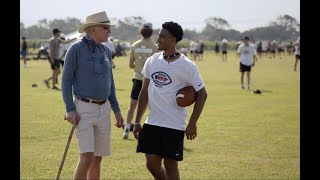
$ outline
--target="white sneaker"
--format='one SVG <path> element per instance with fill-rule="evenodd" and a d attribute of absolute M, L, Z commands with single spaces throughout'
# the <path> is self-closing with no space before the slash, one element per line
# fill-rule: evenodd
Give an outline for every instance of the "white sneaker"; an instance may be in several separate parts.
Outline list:
<path fill-rule="evenodd" d="M 128 139 L 129 134 L 129 130 L 127 129 L 125 129 L 123 135 L 123 139 Z"/>

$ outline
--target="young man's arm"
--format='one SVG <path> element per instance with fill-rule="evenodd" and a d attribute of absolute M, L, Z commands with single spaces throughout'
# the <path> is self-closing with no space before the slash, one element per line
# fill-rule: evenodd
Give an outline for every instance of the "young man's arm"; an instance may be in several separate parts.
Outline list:
<path fill-rule="evenodd" d="M 135 59 L 133 54 L 130 54 L 129 65 L 130 68 L 134 69 L 135 68 L 135 64 L 134 63 Z"/>
<path fill-rule="evenodd" d="M 254 53 L 253 57 L 253 61 L 252 66 L 254 66 L 256 61 L 256 55 Z"/>
<path fill-rule="evenodd" d="M 68 40 L 64 40 L 59 38 L 57 39 L 61 42 L 60 43 L 64 44 L 68 44 L 77 39 L 77 38 L 70 39 Z"/>
<path fill-rule="evenodd" d="M 133 134 L 135 135 L 133 136 L 137 139 L 139 138 L 139 134 L 141 129 L 141 125 L 140 123 L 143 115 L 147 107 L 148 103 L 148 88 L 150 80 L 151 79 L 144 78 L 141 91 L 139 95 L 138 101 L 138 105 L 136 117 Z"/>
<path fill-rule="evenodd" d="M 256 49 L 253 49 L 253 61 L 252 66 L 254 66 L 256 61 L 256 57 L 257 59 L 256 54 Z"/>
<path fill-rule="evenodd" d="M 188 140 L 194 140 L 197 135 L 197 128 L 196 124 L 199 118 L 204 106 L 205 102 L 207 98 L 207 93 L 205 87 L 202 87 L 197 93 L 197 98 L 195 102 L 194 108 L 190 118 L 189 123 L 187 126 L 186 131 L 186 135 Z"/>
<path fill-rule="evenodd" d="M 134 64 L 135 59 L 134 56 L 134 49 L 132 45 L 130 48 L 130 52 L 129 67 L 133 69 L 134 69 L 135 65 Z"/>
<path fill-rule="evenodd" d="M 48 57 L 51 59 L 49 59 L 52 65 L 54 62 L 54 58 L 51 56 L 53 56 L 53 52 L 54 40 L 51 40 L 49 43 L 49 52 L 50 56 Z"/>

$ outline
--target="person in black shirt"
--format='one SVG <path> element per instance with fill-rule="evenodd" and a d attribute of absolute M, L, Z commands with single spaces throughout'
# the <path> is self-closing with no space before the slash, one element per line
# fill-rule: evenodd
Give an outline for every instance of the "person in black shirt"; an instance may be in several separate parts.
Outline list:
<path fill-rule="evenodd" d="M 22 39 L 21 54 L 23 58 L 24 62 L 24 68 L 26 68 L 27 64 L 27 46 L 26 37 L 23 36 Z"/>

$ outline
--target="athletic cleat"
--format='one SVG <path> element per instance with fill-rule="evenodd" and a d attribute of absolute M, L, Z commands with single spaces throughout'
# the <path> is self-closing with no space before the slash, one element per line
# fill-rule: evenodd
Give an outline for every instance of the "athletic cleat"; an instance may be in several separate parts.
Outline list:
<path fill-rule="evenodd" d="M 246 89 L 245 88 L 242 84 L 241 87 L 242 89 Z"/>
<path fill-rule="evenodd" d="M 127 129 L 126 128 L 123 134 L 123 139 L 128 139 L 129 134 L 129 130 Z"/>
<path fill-rule="evenodd" d="M 56 90 L 60 91 L 62 90 L 55 86 L 51 88 L 53 89 L 51 90 Z"/>

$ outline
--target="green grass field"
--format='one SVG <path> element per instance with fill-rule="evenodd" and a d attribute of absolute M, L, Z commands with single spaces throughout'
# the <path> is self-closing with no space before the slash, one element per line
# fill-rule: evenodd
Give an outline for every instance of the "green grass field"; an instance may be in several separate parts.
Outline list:
<path fill-rule="evenodd" d="M 222 62 L 220 57 L 211 52 L 206 52 L 203 61 L 195 61 L 205 82 L 208 95 L 205 107 L 198 122 L 198 137 L 192 141 L 185 139 L 184 160 L 179 165 L 181 179 L 300 179 L 300 73 L 298 65 L 298 72 L 293 72 L 294 56 L 286 56 L 281 59 L 270 59 L 266 57 L 259 60 L 252 70 L 252 80 L 251 91 L 240 89 L 239 60 L 234 52 L 228 53 L 228 62 Z M 63 120 L 65 108 L 62 98 L 61 92 L 45 88 L 43 81 L 51 75 L 51 71 L 48 61 L 44 60 L 35 61 L 30 59 L 27 68 L 23 68 L 23 62 L 21 59 L 20 74 L 20 171 L 21 179 L 55 179 L 67 140 L 71 125 Z M 101 179 L 153 179 L 146 168 L 144 154 L 135 152 L 137 143 L 132 134 L 129 135 L 129 140 L 122 140 L 122 129 L 112 127 L 112 155 L 103 159 Z M 128 56 L 115 58 L 116 67 L 114 74 L 118 99 L 124 118 L 128 107 L 131 88 L 133 71 L 128 67 Z M 75 136 L 73 137 L 61 175 L 61 179 L 72 179 L 78 159 L 78 154 Z M 261 95 L 256 95 L 252 91 L 255 87 L 263 91 Z M 32 88 L 32 83 L 37 83 L 38 88 Z M 189 107 L 189 116 L 193 108 Z M 115 122 L 113 115 L 111 123 Z M 58 81 L 61 82 L 61 74 Z"/>

